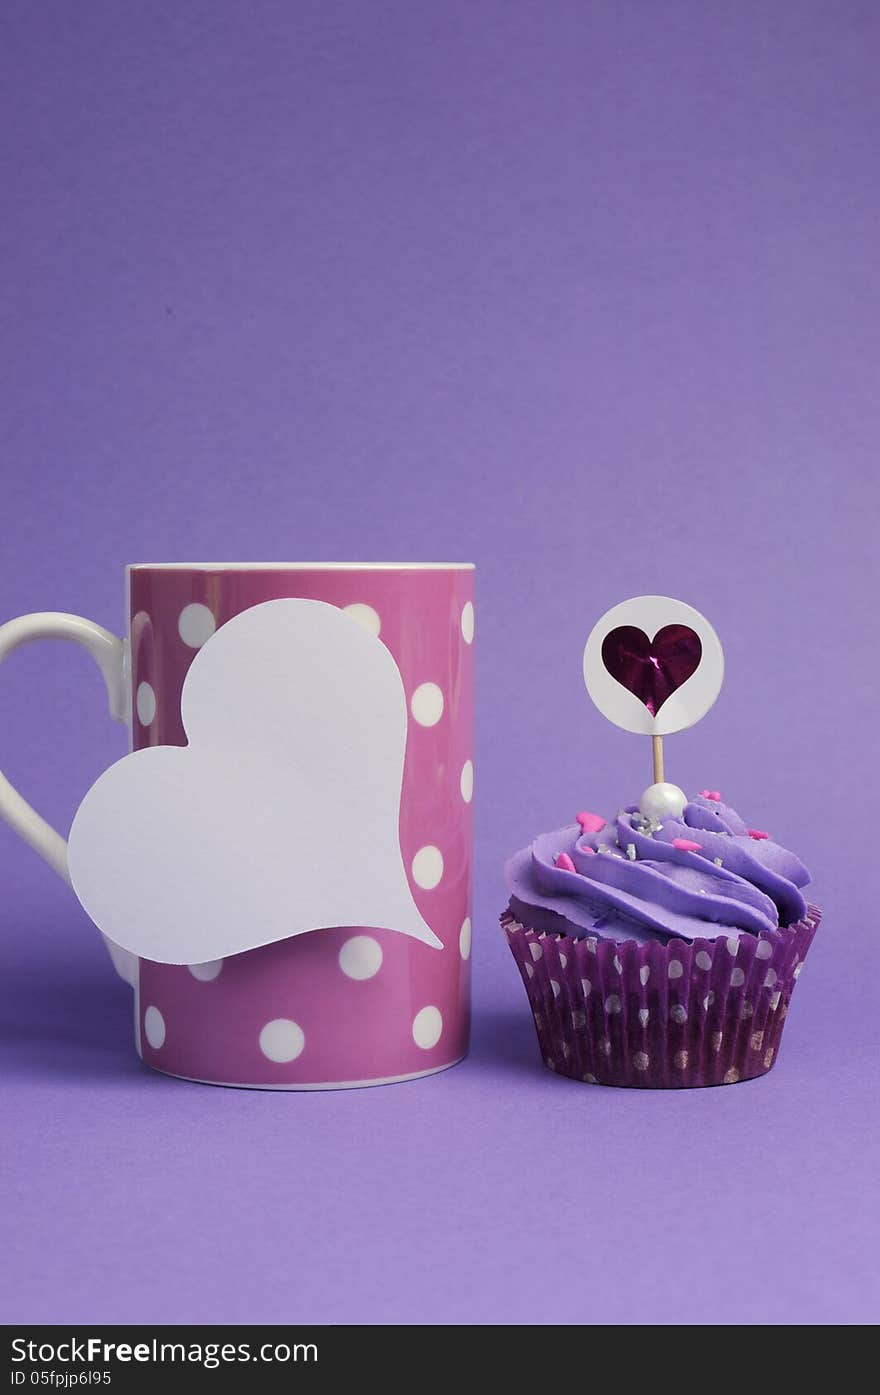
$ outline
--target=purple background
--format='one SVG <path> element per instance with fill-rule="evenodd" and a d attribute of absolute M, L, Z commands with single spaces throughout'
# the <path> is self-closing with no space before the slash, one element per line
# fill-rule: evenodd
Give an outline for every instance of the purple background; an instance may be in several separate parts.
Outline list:
<path fill-rule="evenodd" d="M 14 1136 L 2 1212 L 6 1320 L 844 1322 L 877 1318 L 876 927 L 865 871 L 876 867 L 876 820 L 849 811 L 874 802 L 877 460 L 880 431 L 877 125 L 880 12 L 871 1 L 563 3 L 52 3 L 7 1 L 0 15 L 3 514 L 0 614 L 63 607 L 120 627 L 125 561 L 211 558 L 464 559 L 478 562 L 477 884 L 474 921 L 475 1033 L 470 1060 L 438 1078 L 380 1090 L 308 1095 L 232 1092 L 177 1083 L 144 1070 L 132 1054 L 130 996 L 71 894 L 1 828 L 3 1115 Z M 504 855 L 584 807 L 607 812 L 637 795 L 650 777 L 646 743 L 608 726 L 586 699 L 578 667 L 588 628 L 616 600 L 660 589 L 694 603 L 715 623 L 729 671 L 720 702 L 695 730 L 667 741 L 668 775 L 690 789 L 708 783 L 813 865 L 826 918 L 795 996 L 778 1066 L 763 1080 L 715 1091 L 640 1093 L 580 1087 L 541 1068 L 523 991 L 497 925 Z M 47 644 L 14 656 L 0 683 L 1 762 L 41 809 L 65 826 L 83 790 L 124 745 L 86 656 Z"/>

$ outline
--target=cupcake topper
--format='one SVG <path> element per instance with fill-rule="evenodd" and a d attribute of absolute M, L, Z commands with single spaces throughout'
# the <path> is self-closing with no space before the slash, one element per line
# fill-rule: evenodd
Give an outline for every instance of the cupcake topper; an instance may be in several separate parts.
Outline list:
<path fill-rule="evenodd" d="M 624 601 L 608 610 L 593 628 L 584 649 L 583 672 L 588 693 L 599 710 L 609 720 L 626 730 L 652 737 L 654 783 L 641 798 L 640 811 L 650 817 L 681 814 L 687 798 L 679 788 L 664 782 L 663 736 L 690 727 L 705 715 L 719 694 L 723 678 L 724 661 L 720 642 L 712 626 L 698 611 L 683 602 L 663 596 L 641 596 Z"/>

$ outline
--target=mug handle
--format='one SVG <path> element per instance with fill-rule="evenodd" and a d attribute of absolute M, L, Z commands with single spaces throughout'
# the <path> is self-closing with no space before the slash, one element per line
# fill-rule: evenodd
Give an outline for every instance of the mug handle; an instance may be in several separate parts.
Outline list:
<path fill-rule="evenodd" d="M 82 617 L 60 612 L 41 612 L 22 616 L 0 626 L 0 663 L 13 651 L 24 645 L 40 639 L 60 639 L 76 643 L 90 654 L 100 669 L 107 689 L 111 718 L 122 723 L 128 722 L 130 696 L 129 692 L 125 642 L 106 629 Z M 66 881 L 70 883 L 66 839 L 41 817 L 0 772 L 0 817 Z"/>

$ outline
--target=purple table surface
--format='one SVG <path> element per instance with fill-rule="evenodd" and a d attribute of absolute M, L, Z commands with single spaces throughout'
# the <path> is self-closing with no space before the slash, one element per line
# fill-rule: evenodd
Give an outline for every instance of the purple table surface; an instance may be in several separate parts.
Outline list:
<path fill-rule="evenodd" d="M 857 0 L 719 3 L 318 3 L 10 3 L 0 17 L 2 508 L 0 615 L 62 607 L 120 626 L 124 562 L 209 557 L 462 559 L 477 561 L 478 729 L 473 1053 L 444 1076 L 378 1090 L 306 1095 L 236 1092 L 182 1084 L 145 1071 L 132 1054 L 130 998 L 69 891 L 0 828 L 0 1036 L 5 1144 L 0 1217 L 5 1321 L 854 1323 L 878 1318 L 875 730 L 880 311 L 876 162 L 880 10 Z M 654 590 L 682 597 L 708 615 L 725 643 L 728 676 L 719 703 L 695 729 L 666 741 L 668 776 L 690 790 L 708 784 L 807 860 L 826 917 L 795 995 L 778 1064 L 765 1079 L 711 1092 L 625 1092 L 575 1085 L 541 1068 L 523 991 L 497 925 L 505 855 L 585 807 L 610 812 L 650 782 L 647 744 L 604 723 L 582 689 L 580 654 L 592 622 L 616 600 Z M 86 786 L 125 746 L 85 656 L 46 644 L 13 656 L 0 681 L 0 764 L 46 814 L 65 826 Z"/>

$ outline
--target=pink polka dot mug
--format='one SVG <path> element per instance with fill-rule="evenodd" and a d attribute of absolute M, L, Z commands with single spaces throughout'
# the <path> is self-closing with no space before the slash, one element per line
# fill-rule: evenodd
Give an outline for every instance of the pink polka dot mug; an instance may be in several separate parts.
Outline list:
<path fill-rule="evenodd" d="M 199 1082 L 269 1089 L 341 1088 L 402 1081 L 446 1069 L 465 1056 L 469 1031 L 470 898 L 472 853 L 474 568 L 468 564 L 183 564 L 134 565 L 127 569 L 128 631 L 124 640 L 83 618 L 56 612 L 25 616 L 0 627 L 0 660 L 20 645 L 45 637 L 74 641 L 90 653 L 103 673 L 113 718 L 130 725 L 132 748 L 188 744 L 180 713 L 181 688 L 192 660 L 216 629 L 233 617 L 265 601 L 289 598 L 321 601 L 344 609 L 386 645 L 400 670 L 408 706 L 408 729 L 399 819 L 400 847 L 413 898 L 426 923 L 442 943 L 442 950 L 391 929 L 350 925 L 318 930 L 207 963 L 175 965 L 136 957 L 107 940 L 116 969 L 135 991 L 135 1043 L 144 1063 L 168 1074 Z M 63 877 L 69 881 L 66 843 L 0 774 L 0 815 Z M 340 876 L 345 876 L 344 829 L 340 829 Z"/>

